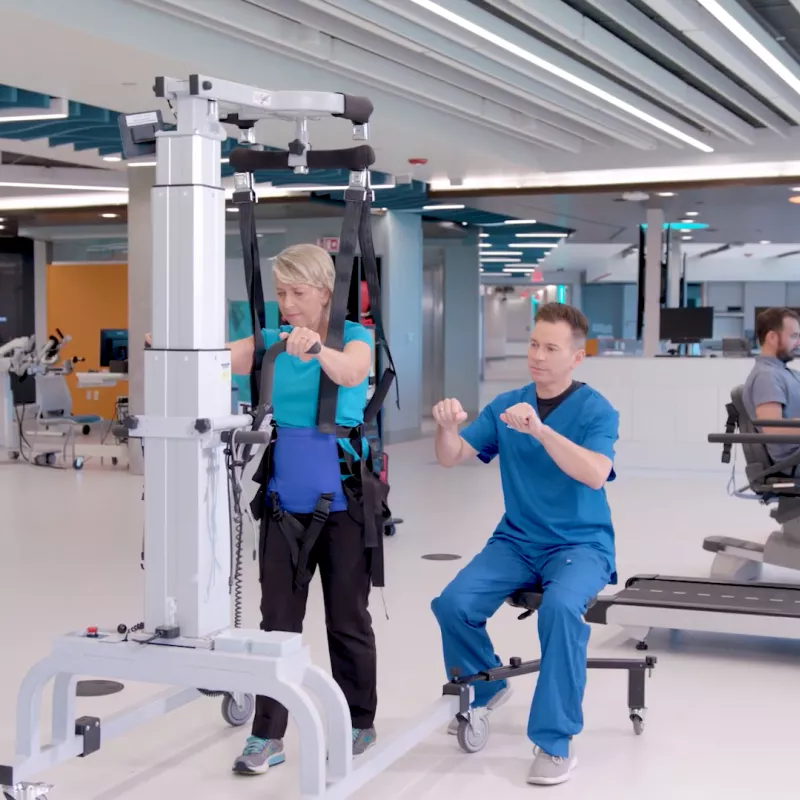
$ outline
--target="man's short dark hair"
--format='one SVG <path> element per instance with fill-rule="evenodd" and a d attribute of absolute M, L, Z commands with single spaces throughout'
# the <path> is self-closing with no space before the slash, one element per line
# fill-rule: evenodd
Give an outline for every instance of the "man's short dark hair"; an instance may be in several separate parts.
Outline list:
<path fill-rule="evenodd" d="M 790 318 L 795 320 L 800 324 L 800 316 L 790 308 L 780 307 L 766 309 L 757 316 L 756 323 L 756 334 L 759 344 L 763 345 L 769 332 L 775 332 L 780 333 L 783 329 L 785 319 Z"/>
<path fill-rule="evenodd" d="M 585 315 L 577 308 L 561 303 L 552 302 L 539 306 L 536 312 L 534 322 L 543 322 L 554 323 L 563 322 L 568 324 L 576 341 L 582 345 L 588 336 L 589 322 Z"/>

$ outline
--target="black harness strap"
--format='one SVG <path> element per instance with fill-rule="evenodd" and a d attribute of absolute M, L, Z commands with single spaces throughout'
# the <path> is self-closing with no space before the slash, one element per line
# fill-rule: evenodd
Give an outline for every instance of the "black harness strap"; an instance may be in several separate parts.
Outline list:
<path fill-rule="evenodd" d="M 265 307 L 255 217 L 255 202 L 252 189 L 235 191 L 233 201 L 239 209 L 240 232 L 243 251 L 246 284 L 255 346 L 253 364 L 250 377 L 251 405 L 255 409 L 260 403 L 261 364 L 265 349 L 262 331 L 265 326 Z"/>
<path fill-rule="evenodd" d="M 339 252 L 335 259 L 335 278 L 334 289 L 331 300 L 325 346 L 338 351 L 343 350 L 344 330 L 348 307 L 348 302 L 358 240 L 359 222 L 363 213 L 363 196 L 357 192 L 349 189 L 345 194 L 346 206 L 342 226 Z M 339 387 L 321 370 L 318 399 L 317 426 L 322 433 L 335 433 L 336 424 L 335 419 Z"/>
<path fill-rule="evenodd" d="M 333 495 L 328 493 L 322 494 L 318 500 L 310 521 L 306 528 L 294 515 L 286 512 L 281 508 L 279 499 L 276 493 L 270 493 L 271 515 L 289 545 L 294 571 L 294 591 L 304 591 L 310 583 L 313 576 L 308 566 L 309 556 L 320 535 L 329 516 Z"/>
<path fill-rule="evenodd" d="M 375 329 L 376 348 L 381 346 L 385 352 L 393 378 L 396 379 L 396 371 L 383 326 L 381 309 L 382 305 L 381 291 L 371 227 L 370 198 L 364 200 L 359 227 L 359 242 L 363 269 L 367 285 L 370 308 Z M 396 405 L 400 409 L 399 390 L 399 383 L 395 383 L 396 393 Z"/>

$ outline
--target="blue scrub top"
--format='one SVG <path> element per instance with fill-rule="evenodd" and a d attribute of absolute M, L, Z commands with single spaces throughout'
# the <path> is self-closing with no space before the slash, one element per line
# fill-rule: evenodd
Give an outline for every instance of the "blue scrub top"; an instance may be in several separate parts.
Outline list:
<path fill-rule="evenodd" d="M 273 475 L 267 491 L 277 493 L 284 510 L 293 513 L 312 513 L 321 493 L 331 493 L 335 496 L 330 511 L 345 511 L 347 506 L 341 483 L 341 473 L 336 436 L 320 433 L 316 425 L 321 368 L 316 358 L 306 362 L 282 352 L 276 359 L 273 386 L 273 420 L 279 430 L 273 454 Z M 336 425 L 353 428 L 363 423 L 369 379 L 353 387 L 339 387 L 336 414 Z M 373 341 L 369 331 L 361 324 L 345 321 L 344 344 L 353 341 L 365 341 L 372 347 Z M 280 332 L 290 332 L 293 326 L 282 326 L 278 329 L 263 330 L 264 345 L 268 348 L 278 342 Z M 342 445 L 352 453 L 349 442 L 341 441 Z"/>
<path fill-rule="evenodd" d="M 500 420 L 500 414 L 516 403 L 527 403 L 537 409 L 535 384 L 501 394 L 482 410 L 478 418 L 461 432 L 463 439 L 476 450 L 481 461 L 488 464 L 499 454 L 505 513 L 493 535 L 512 540 L 524 548 L 544 550 L 567 546 L 588 545 L 600 550 L 607 559 L 612 576 L 611 583 L 616 583 L 614 533 L 609 505 L 604 488 L 595 490 L 570 477 L 558 467 L 540 442 L 528 435 L 513 430 Z M 605 455 L 613 461 L 615 444 L 618 438 L 619 415 L 604 397 L 586 385 L 581 385 L 548 415 L 546 424 L 556 432 L 585 448 Z M 614 480 L 616 476 L 612 467 L 608 480 Z"/>

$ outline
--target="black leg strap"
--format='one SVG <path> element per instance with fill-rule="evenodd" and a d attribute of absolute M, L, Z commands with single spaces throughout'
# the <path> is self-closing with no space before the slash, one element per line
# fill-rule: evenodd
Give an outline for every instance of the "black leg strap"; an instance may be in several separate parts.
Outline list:
<path fill-rule="evenodd" d="M 322 494 L 318 500 L 310 521 L 306 528 L 295 516 L 283 510 L 276 493 L 270 493 L 270 500 L 272 517 L 289 545 L 294 571 L 294 588 L 296 592 L 306 589 L 311 582 L 312 576 L 308 563 L 311 552 L 319 537 L 329 516 L 333 495 L 329 493 Z"/>

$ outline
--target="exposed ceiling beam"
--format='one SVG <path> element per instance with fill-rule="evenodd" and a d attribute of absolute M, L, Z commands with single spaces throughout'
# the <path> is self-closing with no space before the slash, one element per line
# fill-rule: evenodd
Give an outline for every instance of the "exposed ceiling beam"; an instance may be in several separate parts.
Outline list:
<path fill-rule="evenodd" d="M 688 111 L 685 115 L 699 117 L 706 125 L 725 138 L 730 136 L 749 144 L 753 143 L 753 128 L 734 114 L 650 59 L 631 46 L 590 19 L 559 0 L 549 0 L 543 3 L 538 0 L 509 0 L 512 4 L 532 20 L 546 23 L 572 42 L 581 45 L 593 56 L 607 60 L 617 67 L 617 71 L 625 80 L 641 89 L 645 89 Z"/>
<path fill-rule="evenodd" d="M 713 152 L 704 135 L 696 129 L 630 91 L 557 50 L 539 41 L 465 0 L 411 0 L 401 6 L 405 14 L 415 5 L 428 25 L 444 23 L 455 32 L 453 36 L 473 47 L 487 48 L 487 41 L 492 53 L 502 50 L 533 67 L 543 82 L 547 82 L 568 93 L 576 93 L 586 102 L 601 108 L 614 107 L 671 136 L 676 147 L 689 147 L 705 152 Z"/>
<path fill-rule="evenodd" d="M 14 139 L 6 139 L 0 138 L 0 151 L 5 152 L 69 163 L 73 163 L 77 166 L 96 167 L 112 170 L 124 170 L 124 164 L 104 162 L 96 150 L 76 151 L 72 145 L 59 145 L 52 148 L 46 138 L 23 141 Z"/>
<path fill-rule="evenodd" d="M 675 28 L 752 87 L 761 95 L 797 123 L 800 123 L 800 97 L 790 90 L 788 86 L 743 44 L 731 34 L 696 0 L 644 0 L 652 9 Z M 750 30 L 762 41 L 769 39 L 767 32 L 751 17 Z"/>
<path fill-rule="evenodd" d="M 632 34 L 710 87 L 767 127 L 779 133 L 787 133 L 789 125 L 773 111 L 682 42 L 626 0 L 587 0 L 596 8 L 611 19 L 622 25 Z M 799 5 L 800 0 L 791 0 Z"/>

